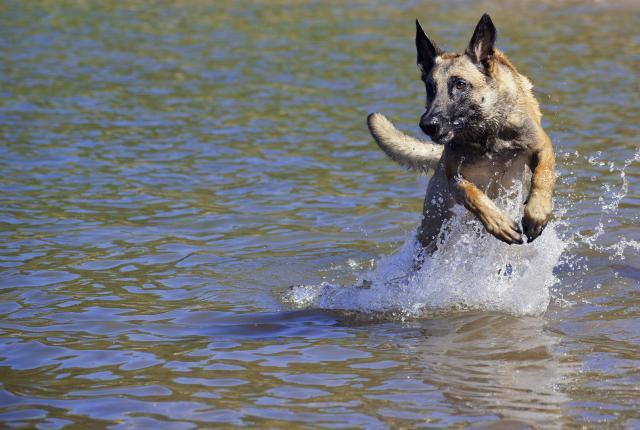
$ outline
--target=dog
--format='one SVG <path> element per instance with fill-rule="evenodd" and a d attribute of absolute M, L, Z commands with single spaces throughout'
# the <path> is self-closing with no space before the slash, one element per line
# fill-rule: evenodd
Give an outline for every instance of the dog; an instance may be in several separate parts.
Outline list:
<path fill-rule="evenodd" d="M 403 133 L 380 113 L 370 114 L 367 119 L 368 129 L 379 147 L 393 160 L 410 169 L 426 172 L 433 169 L 434 173 L 428 184 L 418 238 L 426 253 L 433 253 L 444 222 L 450 218 L 454 204 L 461 204 L 474 215 L 491 235 L 508 244 L 524 244 L 523 231 L 529 243 L 541 235 L 552 214 L 552 197 L 556 179 L 554 155 L 551 140 L 542 128 L 540 110 L 529 80 L 519 72 L 504 54 L 495 47 L 496 29 L 488 14 L 483 14 L 464 53 L 443 52 L 427 36 L 416 19 L 416 36 L 417 62 L 426 90 L 426 112 L 420 117 L 419 126 L 431 139 L 433 143 L 424 142 Z M 493 202 L 498 195 L 530 177 L 530 185 L 521 222 L 522 228 Z"/>

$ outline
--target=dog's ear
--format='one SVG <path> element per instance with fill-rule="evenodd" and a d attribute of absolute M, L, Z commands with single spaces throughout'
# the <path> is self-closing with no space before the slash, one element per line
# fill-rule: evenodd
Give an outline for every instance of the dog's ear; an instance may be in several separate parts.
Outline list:
<path fill-rule="evenodd" d="M 437 47 L 425 34 L 418 20 L 416 18 L 416 35 L 415 40 L 417 52 L 417 63 L 423 75 L 424 74 L 428 74 L 435 64 L 435 59 L 441 52 Z"/>
<path fill-rule="evenodd" d="M 479 21 L 476 27 L 465 53 L 469 56 L 474 63 L 479 63 L 488 68 L 494 52 L 494 45 L 496 38 L 496 29 L 489 15 L 485 13 Z"/>

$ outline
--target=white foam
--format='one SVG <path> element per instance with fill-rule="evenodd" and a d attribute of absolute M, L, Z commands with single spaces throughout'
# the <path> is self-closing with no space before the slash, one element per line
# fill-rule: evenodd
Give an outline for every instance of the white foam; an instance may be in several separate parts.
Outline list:
<path fill-rule="evenodd" d="M 565 247 L 565 243 L 558 236 L 553 222 L 548 225 L 541 236 L 530 244 L 518 245 L 507 245 L 488 234 L 480 223 L 464 207 L 456 207 L 446 229 L 449 233 L 441 234 L 437 251 L 431 256 L 426 258 L 419 270 L 413 270 L 415 258 L 421 248 L 412 234 L 398 252 L 378 259 L 375 270 L 359 274 L 359 278 L 371 280 L 370 288 L 327 284 L 299 286 L 293 287 L 285 293 L 284 301 L 297 307 L 314 307 L 326 309 L 337 309 L 369 313 L 386 312 L 397 313 L 401 316 L 415 317 L 434 311 L 462 309 L 474 309 L 504 312 L 516 315 L 538 315 L 545 311 L 550 299 L 549 289 L 556 281 L 552 271 Z M 515 190 L 519 197 L 499 200 L 495 202 L 514 218 L 519 220 L 522 215 L 521 190 Z"/>

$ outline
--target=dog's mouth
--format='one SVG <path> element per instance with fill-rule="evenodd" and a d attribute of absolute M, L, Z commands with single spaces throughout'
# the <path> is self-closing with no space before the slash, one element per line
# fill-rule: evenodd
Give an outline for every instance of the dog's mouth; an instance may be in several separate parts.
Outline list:
<path fill-rule="evenodd" d="M 452 141 L 456 134 L 461 133 L 464 129 L 464 120 L 459 118 L 454 120 L 451 124 L 451 128 L 443 132 L 435 138 L 436 142 L 442 144 L 446 144 Z"/>
<path fill-rule="evenodd" d="M 439 135 L 434 139 L 436 142 L 443 145 L 448 143 L 455 137 L 455 133 L 453 129 L 451 129 Z"/>

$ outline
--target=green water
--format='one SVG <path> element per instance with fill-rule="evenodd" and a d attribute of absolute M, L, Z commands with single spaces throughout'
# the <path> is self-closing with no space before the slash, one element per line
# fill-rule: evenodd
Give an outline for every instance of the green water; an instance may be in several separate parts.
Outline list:
<path fill-rule="evenodd" d="M 640 219 L 639 33 L 640 5 L 636 2 L 299 2 L 3 1 L 0 8 L 0 427 L 55 429 L 203 428 L 243 426 L 267 428 L 461 428 L 476 425 L 609 428 L 640 428 Z M 479 16 L 489 11 L 499 30 L 498 45 L 534 83 L 548 130 L 555 144 L 560 176 L 556 198 L 559 234 L 568 247 L 556 267 L 549 308 L 542 316 L 521 317 L 484 311 L 449 313 L 417 320 L 354 319 L 342 313 L 314 309 L 292 310 L 282 304 L 281 295 L 289 284 L 351 283 L 380 257 L 396 251 L 417 227 L 427 178 L 406 172 L 385 158 L 368 136 L 364 118 L 371 111 L 384 111 L 404 129 L 416 134 L 424 96 L 416 68 L 413 42 L 415 17 L 444 48 L 462 51 Z"/>

